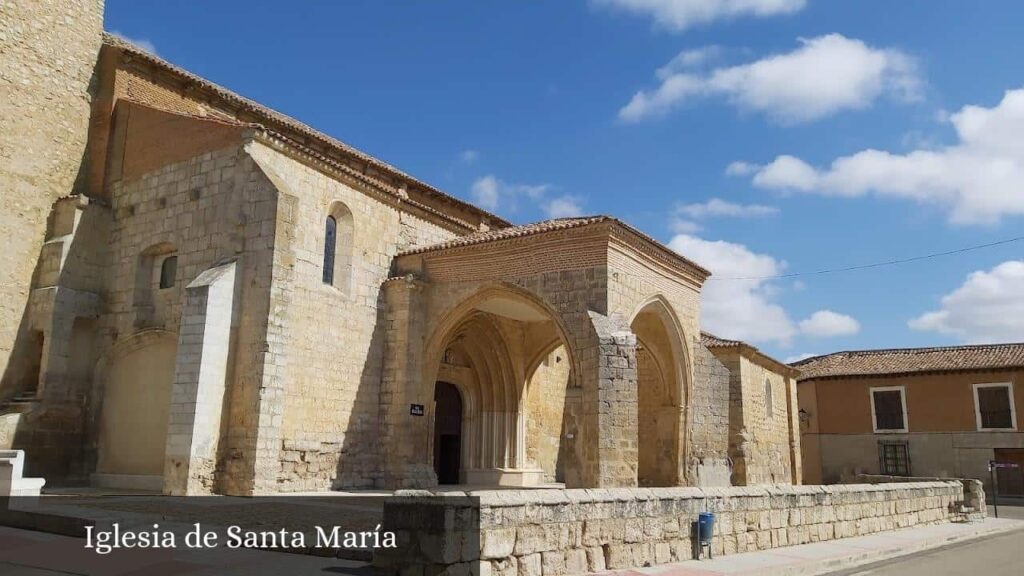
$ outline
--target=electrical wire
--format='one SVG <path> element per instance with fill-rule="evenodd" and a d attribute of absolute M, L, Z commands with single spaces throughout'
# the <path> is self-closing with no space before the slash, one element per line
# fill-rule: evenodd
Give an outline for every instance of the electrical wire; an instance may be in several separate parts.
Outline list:
<path fill-rule="evenodd" d="M 820 275 L 861 270 L 896 265 L 963 253 L 1007 244 L 1024 240 L 1024 235 L 1013 238 L 947 251 L 906 258 L 840 268 L 818 270 L 816 271 L 763 276 L 735 277 L 717 277 L 713 275 L 707 279 L 713 281 L 762 280 L 785 279 L 806 276 Z"/>

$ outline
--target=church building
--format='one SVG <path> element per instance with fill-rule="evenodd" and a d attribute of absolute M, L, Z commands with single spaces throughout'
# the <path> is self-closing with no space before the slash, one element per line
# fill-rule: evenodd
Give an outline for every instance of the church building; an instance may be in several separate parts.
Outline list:
<path fill-rule="evenodd" d="M 4 87 L 0 100 L 5 155 L 0 156 L 0 179 L 21 211 L 0 221 L 10 241 L 0 278 L 0 449 L 25 449 L 28 473 L 55 485 L 89 485 L 177 494 L 257 494 L 363 488 L 433 487 L 440 484 L 567 487 L 712 486 L 801 483 L 795 370 L 742 343 L 701 332 L 700 293 L 709 271 L 613 216 L 576 217 L 517 226 L 413 177 L 390 165 L 101 31 L 102 3 L 43 0 L 3 15 L 52 22 L 42 33 L 32 27 L 4 36 L 0 64 L 27 79 Z"/>

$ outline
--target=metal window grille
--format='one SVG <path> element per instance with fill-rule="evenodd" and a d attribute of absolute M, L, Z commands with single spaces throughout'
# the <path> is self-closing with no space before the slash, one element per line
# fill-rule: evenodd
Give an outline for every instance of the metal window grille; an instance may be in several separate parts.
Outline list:
<path fill-rule="evenodd" d="M 901 476 L 911 476 L 911 463 L 908 443 L 904 441 L 879 441 L 879 453 L 880 473 L 884 475 Z"/>

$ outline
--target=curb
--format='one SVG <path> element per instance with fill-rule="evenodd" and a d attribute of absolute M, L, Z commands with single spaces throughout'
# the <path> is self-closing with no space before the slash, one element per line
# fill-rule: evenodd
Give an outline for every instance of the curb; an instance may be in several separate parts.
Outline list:
<path fill-rule="evenodd" d="M 993 526 L 978 525 L 976 529 L 912 542 L 898 541 L 881 549 L 865 550 L 836 557 L 819 559 L 798 559 L 794 557 L 794 562 L 781 565 L 733 570 L 718 568 L 692 561 L 678 564 L 600 573 L 604 576 L 614 575 L 675 576 L 818 576 L 850 570 L 869 565 L 982 538 L 1024 530 L 1024 521 L 1009 520 Z M 760 552 L 785 554 L 786 546 Z M 830 540 L 831 543 L 839 543 L 849 539 Z M 888 534 L 899 535 L 899 531 Z"/>
<path fill-rule="evenodd" d="M 944 538 L 930 540 L 898 548 L 892 548 L 876 551 L 870 551 L 845 557 L 830 560 L 814 565 L 794 566 L 748 572 L 745 574 L 763 576 L 818 576 L 865 566 L 926 551 L 939 549 L 947 546 L 968 542 L 988 536 L 994 536 L 1024 530 L 1024 521 L 1018 524 L 1004 525 L 981 529 L 970 532 L 948 536 Z"/>

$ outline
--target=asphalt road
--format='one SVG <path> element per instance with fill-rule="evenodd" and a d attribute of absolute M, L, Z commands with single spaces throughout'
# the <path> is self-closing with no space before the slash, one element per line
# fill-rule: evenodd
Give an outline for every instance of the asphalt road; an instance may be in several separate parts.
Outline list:
<path fill-rule="evenodd" d="M 831 574 L 830 576 L 959 576 L 963 575 L 984 576 L 1021 576 L 1024 572 L 1024 529 L 1012 532 L 952 545 Z M 999 504 L 999 518 L 1024 519 L 1024 502 L 1018 500 Z M 990 517 L 994 511 L 991 505 L 987 508 Z"/>

